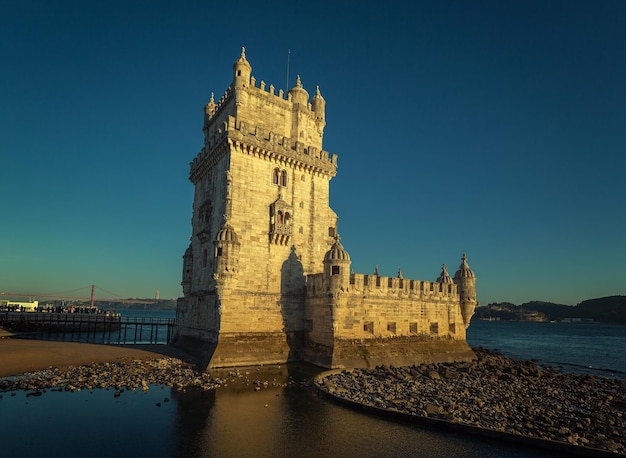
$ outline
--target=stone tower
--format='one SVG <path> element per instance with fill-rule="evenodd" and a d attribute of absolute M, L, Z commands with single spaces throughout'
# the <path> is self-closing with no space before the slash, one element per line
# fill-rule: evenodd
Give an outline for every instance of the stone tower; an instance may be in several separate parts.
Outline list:
<path fill-rule="evenodd" d="M 195 187 L 193 207 L 191 242 L 183 258 L 183 297 L 178 300 L 176 341 L 181 346 L 203 351 L 211 361 L 211 366 L 221 366 L 280 362 L 299 359 L 303 343 L 306 275 L 324 271 L 324 256 L 335 240 L 337 216 L 329 206 L 329 182 L 336 175 L 337 157 L 323 150 L 322 141 L 325 124 L 325 102 L 318 89 L 311 99 L 299 76 L 288 94 L 252 77 L 252 68 L 243 50 L 233 66 L 233 81 L 218 101 L 212 95 L 204 110 L 204 146 L 191 163 L 189 178 Z"/>

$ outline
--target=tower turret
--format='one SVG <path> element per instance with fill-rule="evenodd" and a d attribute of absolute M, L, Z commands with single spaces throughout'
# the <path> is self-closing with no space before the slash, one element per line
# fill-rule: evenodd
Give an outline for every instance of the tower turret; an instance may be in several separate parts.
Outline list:
<path fill-rule="evenodd" d="M 458 289 L 460 300 L 461 312 L 466 328 L 469 326 L 471 318 L 473 315 L 477 304 L 475 282 L 476 280 L 474 272 L 468 266 L 466 254 L 464 252 L 459 269 L 455 274 L 454 279 L 454 283 L 458 285 Z"/>
<path fill-rule="evenodd" d="M 449 275 L 447 271 L 446 264 L 442 264 L 442 270 L 439 276 L 436 281 L 436 282 L 445 284 L 449 284 L 454 283 L 452 279 Z"/>
<path fill-rule="evenodd" d="M 329 287 L 331 291 L 339 291 L 347 288 L 350 280 L 350 267 L 351 263 L 350 256 L 341 244 L 339 235 L 335 235 L 335 241 L 331 247 L 326 253 L 324 257 L 324 273 L 327 279 Z"/>
<path fill-rule="evenodd" d="M 233 86 L 236 88 L 245 87 L 249 86 L 252 69 L 250 64 L 247 60 L 245 54 L 245 48 L 242 47 L 240 58 L 233 64 L 234 77 L 233 75 Z"/>
<path fill-rule="evenodd" d="M 231 225 L 226 221 L 218 233 L 214 242 L 215 247 L 216 267 L 216 278 L 221 278 L 225 276 L 232 276 L 236 274 L 238 265 L 239 243 L 237 234 Z"/>
<path fill-rule="evenodd" d="M 321 95 L 319 88 L 319 86 L 316 87 L 316 92 L 311 101 L 311 108 L 315 115 L 316 126 L 319 133 L 322 134 L 323 130 L 325 126 L 325 99 Z"/>
<path fill-rule="evenodd" d="M 289 90 L 289 94 L 291 97 L 291 101 L 295 104 L 300 104 L 307 108 L 309 96 L 308 92 L 303 88 L 300 77 L 298 74 L 296 81 L 296 85 L 293 88 Z"/>

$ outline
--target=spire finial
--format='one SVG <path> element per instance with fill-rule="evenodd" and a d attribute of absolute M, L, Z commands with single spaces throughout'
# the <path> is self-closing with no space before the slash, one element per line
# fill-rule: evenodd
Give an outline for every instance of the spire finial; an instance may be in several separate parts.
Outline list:
<path fill-rule="evenodd" d="M 316 94 L 317 96 L 321 96 L 320 89 L 319 90 L 319 85 L 316 85 Z"/>
<path fill-rule="evenodd" d="M 210 103 L 214 103 L 214 94 L 215 93 L 211 92 Z"/>
<path fill-rule="evenodd" d="M 302 87 L 301 78 L 300 80 L 300 75 L 297 75 L 296 83 L 296 87 Z"/>
<path fill-rule="evenodd" d="M 241 56 L 241 57 L 245 59 L 246 58 L 245 53 L 245 47 L 242 47 Z"/>

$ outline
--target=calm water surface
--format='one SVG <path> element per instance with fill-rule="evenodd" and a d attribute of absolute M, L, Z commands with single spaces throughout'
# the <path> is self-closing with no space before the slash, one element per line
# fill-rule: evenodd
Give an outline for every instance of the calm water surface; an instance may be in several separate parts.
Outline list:
<path fill-rule="evenodd" d="M 247 457 L 314 457 L 318 456 L 375 457 L 546 457 L 557 455 L 460 434 L 400 423 L 367 416 L 321 399 L 308 384 L 299 383 L 286 387 L 272 387 L 255 392 L 253 387 L 230 382 L 228 387 L 204 393 L 177 393 L 166 387 L 154 386 L 147 392 L 125 392 L 118 398 L 113 398 L 113 390 L 99 390 L 70 393 L 49 391 L 40 397 L 27 397 L 25 392 L 3 393 L 0 402 L 0 416 L 5 426 L 0 449 L 2 456 L 21 457 Z M 605 327 L 598 325 L 565 325 L 473 322 L 467 338 L 471 345 L 493 348 L 520 358 L 535 358 L 584 370 L 590 365 L 622 372 L 624 361 L 615 349 L 626 347 L 626 327 Z M 304 365 L 277 368 L 249 369 L 251 379 L 265 379 L 279 382 L 308 380 L 321 369 Z"/>

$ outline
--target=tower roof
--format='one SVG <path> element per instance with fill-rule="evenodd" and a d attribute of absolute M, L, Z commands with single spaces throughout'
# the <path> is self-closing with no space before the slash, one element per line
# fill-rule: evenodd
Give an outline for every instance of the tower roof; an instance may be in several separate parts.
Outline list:
<path fill-rule="evenodd" d="M 242 48 L 241 54 L 238 60 L 233 64 L 233 68 L 234 70 L 239 67 L 243 66 L 248 68 L 250 72 L 252 68 L 250 64 L 247 60 L 245 54 L 245 49 L 243 46 Z"/>
<path fill-rule="evenodd" d="M 446 264 L 443 264 L 441 273 L 437 279 L 436 282 L 437 282 L 445 284 L 449 284 L 454 283 L 452 279 L 449 275 L 447 271 Z"/>
<path fill-rule="evenodd" d="M 303 88 L 300 77 L 298 74 L 296 81 L 296 84 L 293 88 L 289 90 L 289 94 L 291 94 L 293 103 L 297 103 L 306 104 L 308 103 L 309 95 L 307 91 Z"/>
<path fill-rule="evenodd" d="M 460 263 L 459 269 L 455 274 L 455 279 L 466 278 L 475 278 L 475 274 L 474 273 L 470 268 L 467 262 L 467 258 L 465 253 L 463 253 L 462 258 L 461 265 Z"/>
<path fill-rule="evenodd" d="M 238 243 L 238 237 L 234 229 L 231 225 L 226 222 L 222 228 L 221 228 L 216 237 L 216 242 L 229 242 Z"/>
<path fill-rule="evenodd" d="M 346 261 L 350 261 L 350 256 L 340 243 L 340 239 L 339 235 L 335 235 L 335 241 L 331 247 L 326 253 L 324 257 L 324 262 Z"/>

